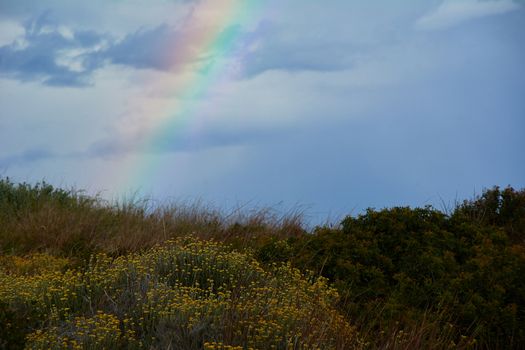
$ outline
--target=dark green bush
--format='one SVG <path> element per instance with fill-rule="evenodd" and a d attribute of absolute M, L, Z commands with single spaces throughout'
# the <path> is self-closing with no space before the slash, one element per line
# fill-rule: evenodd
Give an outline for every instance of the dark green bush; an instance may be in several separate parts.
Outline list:
<path fill-rule="evenodd" d="M 451 218 L 451 221 L 457 224 L 471 224 L 481 226 L 489 226 L 502 228 L 513 242 L 525 244 L 525 190 L 518 191 L 509 186 L 503 190 L 498 187 L 494 187 L 493 189 L 485 191 L 479 198 L 469 201 L 465 201 L 456 209 Z"/>
<path fill-rule="evenodd" d="M 459 340 L 462 335 L 477 339 L 479 346 L 492 348 L 523 347 L 525 343 L 525 248 L 523 243 L 525 211 L 525 192 L 508 188 L 502 191 L 496 188 L 484 192 L 482 196 L 471 201 L 466 201 L 448 216 L 430 207 L 412 209 L 399 207 L 377 211 L 370 209 L 360 216 L 344 218 L 340 228 L 318 227 L 313 235 L 303 237 L 294 243 L 294 264 L 316 271 L 334 282 L 346 301 L 345 307 L 350 317 L 367 324 L 371 328 L 383 328 L 396 322 L 406 326 L 430 317 L 438 318 L 442 325 L 452 324 Z"/>

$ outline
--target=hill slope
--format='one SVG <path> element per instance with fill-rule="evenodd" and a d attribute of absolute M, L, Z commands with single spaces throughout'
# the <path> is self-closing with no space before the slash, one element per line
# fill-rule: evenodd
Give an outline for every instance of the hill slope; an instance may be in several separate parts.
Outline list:
<path fill-rule="evenodd" d="M 447 215 L 431 207 L 370 210 L 356 217 L 347 217 L 340 225 L 319 227 L 307 233 L 297 213 L 279 216 L 269 210 L 229 213 L 199 205 L 170 205 L 155 207 L 144 201 L 117 204 L 46 185 L 14 184 L 6 179 L 0 181 L 0 328 L 9 330 L 1 334 L 0 347 L 99 348 L 103 346 L 129 348 L 222 348 L 226 347 L 296 349 L 320 347 L 324 349 L 377 348 L 409 349 L 480 348 L 525 348 L 525 190 L 492 188 L 475 199 L 465 201 Z"/>

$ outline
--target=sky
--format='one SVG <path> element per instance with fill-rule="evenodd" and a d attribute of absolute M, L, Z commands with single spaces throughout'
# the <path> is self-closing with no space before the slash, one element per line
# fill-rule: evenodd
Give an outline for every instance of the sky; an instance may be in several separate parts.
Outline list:
<path fill-rule="evenodd" d="M 336 221 L 348 214 L 356 215 L 368 208 L 433 205 L 441 210 L 494 186 L 525 188 L 525 2 L 512 0 L 343 0 L 128 0 L 71 1 L 67 0 L 0 0 L 0 175 L 21 183 L 44 181 L 61 187 L 82 189 L 112 199 L 135 194 L 161 201 L 198 200 L 219 207 L 272 207 L 280 211 L 301 210 L 311 222 Z"/>

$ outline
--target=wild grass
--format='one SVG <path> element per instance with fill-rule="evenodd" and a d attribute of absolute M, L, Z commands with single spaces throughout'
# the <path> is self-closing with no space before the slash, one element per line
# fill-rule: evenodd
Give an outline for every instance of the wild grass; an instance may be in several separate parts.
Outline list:
<path fill-rule="evenodd" d="M 285 239 L 303 234 L 302 213 L 296 211 L 280 214 L 269 208 L 247 210 L 237 209 L 227 213 L 198 201 L 193 203 L 185 202 L 157 206 L 153 201 L 143 200 L 130 200 L 126 202 L 109 202 L 99 197 L 87 197 L 81 191 L 57 189 L 45 183 L 35 185 L 25 184 L 14 184 L 7 179 L 0 179 L 0 252 L 14 254 L 25 254 L 33 252 L 46 252 L 63 256 L 85 259 L 95 252 L 104 252 L 114 256 L 150 248 L 169 239 L 190 235 L 201 238 L 228 242 L 237 248 L 243 248 L 271 238 Z"/>

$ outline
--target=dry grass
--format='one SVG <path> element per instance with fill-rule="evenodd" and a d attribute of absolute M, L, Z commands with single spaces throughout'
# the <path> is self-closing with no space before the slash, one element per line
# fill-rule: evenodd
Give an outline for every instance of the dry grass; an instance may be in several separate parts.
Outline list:
<path fill-rule="evenodd" d="M 417 321 L 408 319 L 404 320 L 393 320 L 389 322 L 384 320 L 380 310 L 375 314 L 363 315 L 362 319 L 352 320 L 357 326 L 359 333 L 363 339 L 367 339 L 367 349 L 384 349 L 401 350 L 424 349 L 430 350 L 451 349 L 456 349 L 460 350 L 486 348 L 478 343 L 474 336 L 476 332 L 472 332 L 470 336 L 461 336 L 458 340 L 457 331 L 451 318 L 453 314 L 451 310 L 443 309 L 439 313 L 433 312 L 425 312 L 423 316 L 418 318 Z"/>
<path fill-rule="evenodd" d="M 204 239 L 229 242 L 236 248 L 245 248 L 270 237 L 285 238 L 299 235 L 305 232 L 301 212 L 295 211 L 279 215 L 276 211 L 268 208 L 245 210 L 241 208 L 225 212 L 197 201 L 192 203 L 184 202 L 159 205 L 151 200 L 128 200 L 124 202 L 109 202 L 98 197 L 88 197 L 77 191 L 72 190 L 68 191 L 54 189 L 46 184 L 41 184 L 34 187 L 25 184 L 14 185 L 7 180 L 0 180 L 0 252 L 12 254 L 25 254 L 33 252 L 46 252 L 70 257 L 85 258 L 96 252 L 103 252 L 112 255 L 119 255 L 131 252 L 143 251 L 167 240 L 190 235 Z"/>

